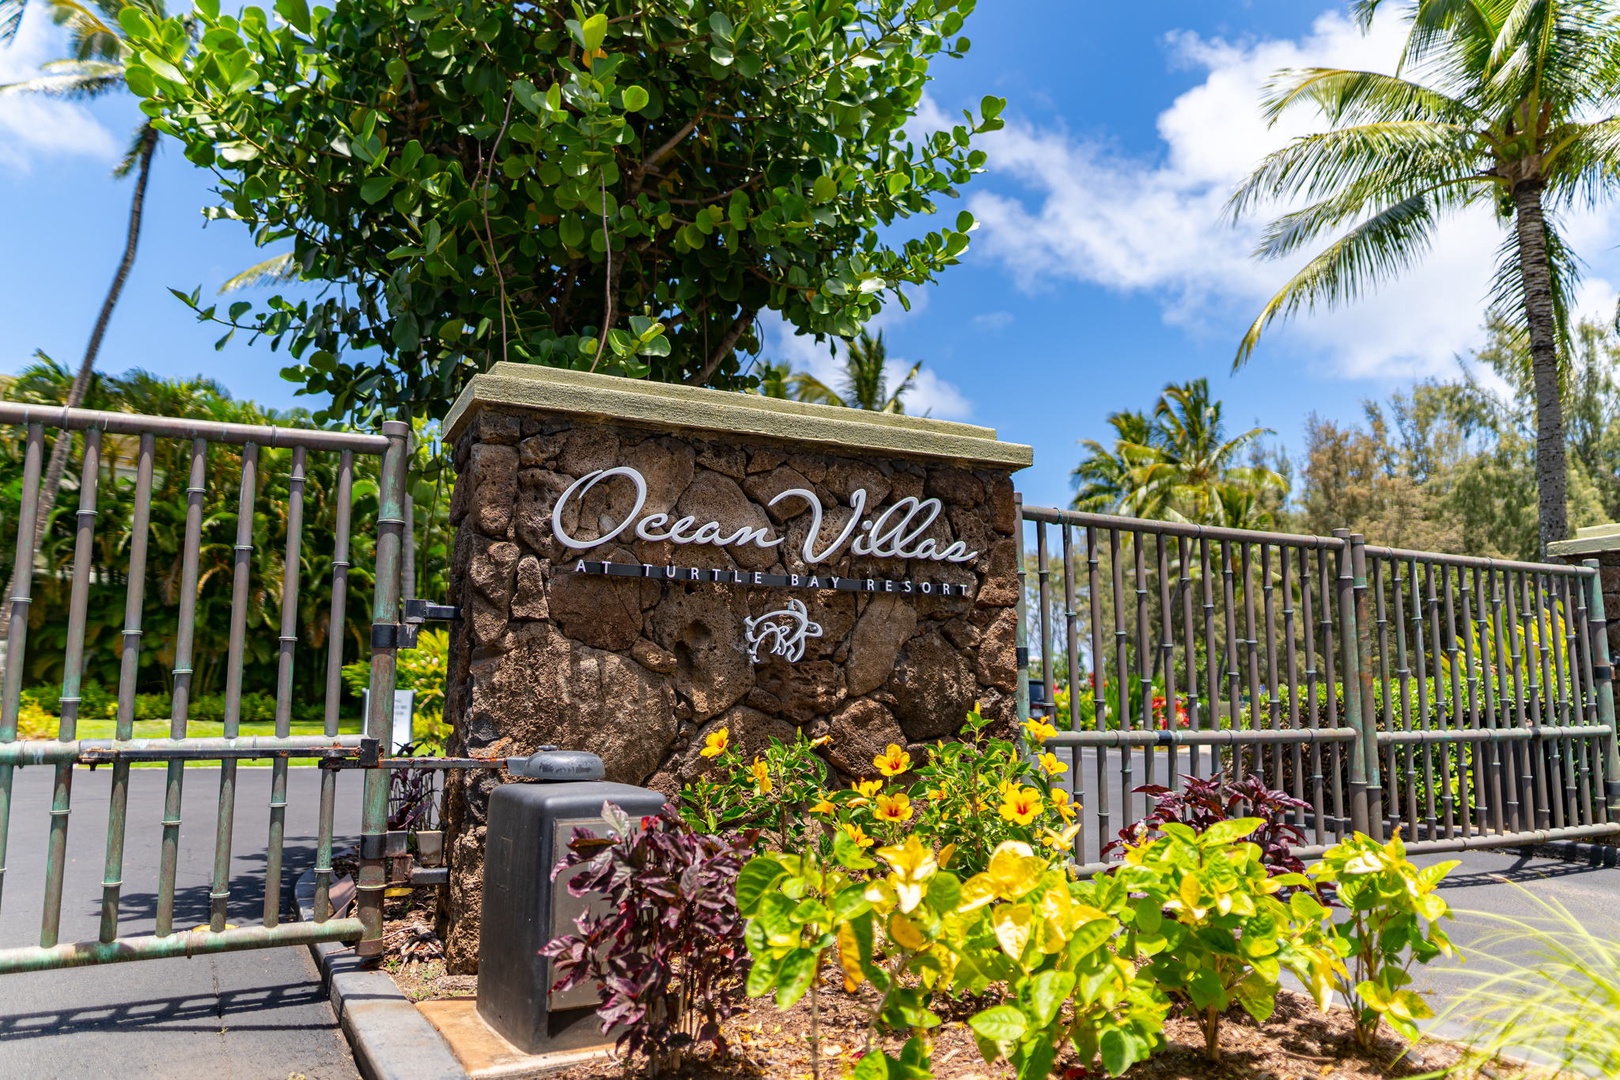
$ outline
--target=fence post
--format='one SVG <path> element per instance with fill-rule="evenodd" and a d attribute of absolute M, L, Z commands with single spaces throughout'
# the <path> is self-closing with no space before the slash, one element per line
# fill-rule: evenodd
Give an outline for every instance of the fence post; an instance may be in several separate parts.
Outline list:
<path fill-rule="evenodd" d="M 1014 493 L 1014 519 L 1017 532 L 1017 579 L 1018 589 L 1016 607 L 1015 651 L 1017 668 L 1016 679 L 1016 707 L 1020 723 L 1031 718 L 1031 706 L 1029 688 L 1028 610 L 1026 600 L 1026 556 L 1024 535 L 1025 527 L 1021 494 Z"/>
<path fill-rule="evenodd" d="M 386 421 L 381 432 L 390 440 L 381 465 L 376 547 L 371 668 L 365 734 L 385 750 L 391 733 L 397 654 L 396 639 L 391 633 L 380 642 L 377 628 L 387 623 L 391 632 L 399 618 L 404 511 L 407 485 L 407 456 L 411 426 L 403 421 Z M 364 770 L 362 822 L 356 905 L 364 934 L 354 949 L 360 958 L 377 958 L 383 951 L 383 901 L 386 888 L 385 851 L 390 776 L 386 770 L 375 768 Z"/>
<path fill-rule="evenodd" d="M 1358 611 L 1364 601 L 1364 568 L 1356 565 L 1361 548 L 1347 528 L 1333 530 L 1333 535 L 1341 541 L 1337 586 L 1345 718 L 1355 732 L 1349 755 L 1349 784 L 1351 829 L 1373 837 L 1367 762 L 1367 744 L 1371 741 L 1376 756 L 1376 740 L 1369 738 L 1363 705 L 1364 691 L 1362 672 L 1370 669 L 1370 641 L 1366 636 Z M 1370 698 L 1370 679 L 1364 695 Z"/>
<path fill-rule="evenodd" d="M 1599 723 L 1611 727 L 1611 734 L 1604 739 L 1605 798 L 1610 822 L 1620 821 L 1620 744 L 1620 734 L 1613 732 L 1615 720 L 1612 674 L 1600 564 L 1598 560 L 1588 559 L 1581 564 L 1594 572 L 1588 580 L 1588 625 Z"/>
<path fill-rule="evenodd" d="M 1382 800 L 1381 768 L 1377 740 L 1377 705 L 1373 691 L 1372 622 L 1369 615 L 1368 582 L 1364 535 L 1354 532 L 1349 537 L 1354 585 L 1357 651 L 1357 672 L 1360 702 L 1361 732 L 1360 749 L 1364 765 L 1367 793 L 1369 835 L 1380 841 L 1384 840 L 1385 824 Z"/>

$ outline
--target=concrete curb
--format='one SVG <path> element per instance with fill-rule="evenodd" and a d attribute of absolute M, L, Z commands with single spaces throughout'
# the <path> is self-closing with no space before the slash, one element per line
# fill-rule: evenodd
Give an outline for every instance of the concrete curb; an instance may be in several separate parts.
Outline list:
<path fill-rule="evenodd" d="M 329 993 L 330 1001 L 355 1058 L 360 1074 L 367 1080 L 467 1080 L 468 1076 L 437 1029 L 403 994 L 386 972 L 365 968 L 348 945 L 333 942 L 310 945 L 311 953 Z M 314 875 L 311 869 L 300 876 L 294 890 L 300 920 L 313 921 Z"/>

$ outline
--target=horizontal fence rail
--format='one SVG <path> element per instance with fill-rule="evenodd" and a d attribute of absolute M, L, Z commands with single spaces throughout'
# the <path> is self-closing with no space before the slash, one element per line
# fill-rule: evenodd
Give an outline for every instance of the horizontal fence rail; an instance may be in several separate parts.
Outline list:
<path fill-rule="evenodd" d="M 1029 712 L 1053 723 L 1069 769 L 1061 777 L 1083 809 L 1074 855 L 1089 870 L 1107 865 L 1104 848 L 1154 806 L 1159 786 L 1176 789 L 1187 776 L 1231 782 L 1253 776 L 1303 805 L 1291 815 L 1307 839 L 1300 852 L 1312 855 L 1354 830 L 1383 839 L 1398 829 L 1414 850 L 1449 850 L 1620 835 L 1620 772 L 1603 598 L 1595 564 L 1572 567 L 1376 547 L 1345 529 L 1326 537 L 1212 527 L 1025 506 L 1024 606 Z"/>
<path fill-rule="evenodd" d="M 14 515 L 16 584 L 9 603 L 4 675 L 0 688 L 0 903 L 16 900 L 4 891 L 15 769 L 32 765 L 54 770 L 38 945 L 0 949 L 0 973 L 325 941 L 355 941 L 364 956 L 381 952 L 388 775 L 377 767 L 377 747 L 389 737 L 395 650 L 373 646 L 366 735 L 339 735 L 339 716 L 357 457 L 379 457 L 372 622 L 393 622 L 398 611 L 408 424 L 391 420 L 379 435 L 126 414 L 0 402 L 0 424 L 21 428 L 20 500 Z M 280 926 L 282 861 L 289 761 L 293 756 L 365 767 L 356 916 L 337 919 L 330 904 L 336 769 L 322 769 L 316 852 L 315 922 Z M 291 734 L 302 578 L 305 504 L 312 454 L 336 455 L 329 496 L 333 512 L 325 637 L 323 735 Z M 111 768 L 99 933 L 94 941 L 60 943 L 74 768 L 105 764 Z M 154 933 L 120 937 L 130 767 L 139 761 L 165 764 L 163 817 L 149 824 L 158 851 Z M 255 757 L 272 761 L 262 920 L 258 926 L 228 927 L 238 761 Z M 186 762 L 219 762 L 207 926 L 180 933 L 174 925 Z M 39 582 L 67 587 L 66 611 L 48 613 L 65 621 L 61 692 L 55 738 L 19 738 L 19 721 L 35 594 Z M 87 650 L 86 629 L 91 592 L 118 584 L 124 587 L 113 739 L 78 738 Z M 273 735 L 242 735 L 243 672 L 251 604 L 279 606 Z M 148 641 L 154 598 L 145 596 L 155 481 L 175 493 L 179 539 L 172 638 Z M 230 454 L 237 472 L 233 541 L 208 584 L 201 572 L 205 498 L 209 492 L 209 455 Z M 71 563 L 42 553 L 39 539 L 56 507 L 42 505 L 42 483 L 52 456 L 77 501 Z M 148 665 L 162 657 L 171 694 L 167 738 L 135 738 L 135 709 L 143 655 Z M 188 734 L 198 665 L 224 663 L 223 731 L 217 738 Z M 95 560 L 107 537 L 101 506 L 114 503 L 130 507 L 126 565 L 112 572 Z M 255 568 L 256 519 L 274 513 L 285 531 L 285 547 L 275 579 Z M 229 604 L 229 632 L 224 641 L 198 640 L 197 609 L 202 596 Z M 272 502 L 261 491 L 267 450 L 288 467 L 286 495 Z"/>

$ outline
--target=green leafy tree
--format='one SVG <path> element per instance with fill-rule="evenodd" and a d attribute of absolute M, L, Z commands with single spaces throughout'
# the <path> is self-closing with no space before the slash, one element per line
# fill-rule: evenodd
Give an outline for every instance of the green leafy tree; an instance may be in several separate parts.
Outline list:
<path fill-rule="evenodd" d="M 916 362 L 896 386 L 891 389 L 886 371 L 887 351 L 882 332 L 873 335 L 864 331 L 856 338 L 845 342 L 843 370 L 836 390 L 809 373 L 793 373 L 787 380 L 790 395 L 800 401 L 873 411 L 899 414 L 904 413 L 904 397 L 914 389 L 923 362 Z"/>
<path fill-rule="evenodd" d="M 80 101 L 93 100 L 123 88 L 128 48 L 117 20 L 125 5 L 159 20 L 165 15 L 161 0 L 98 0 L 86 5 L 73 0 L 48 0 L 53 19 L 68 30 L 68 57 L 44 64 L 40 76 L 0 86 L 0 94 L 35 94 Z M 63 404 L 70 408 L 82 406 L 103 339 L 136 257 L 151 165 L 159 134 L 149 121 L 143 121 L 113 175 L 119 179 L 135 174 L 135 184 L 127 218 L 122 255 L 97 316 L 77 374 Z M 57 437 L 43 478 L 43 505 L 53 505 L 65 471 L 71 439 Z M 14 36 L 22 16 L 22 3 L 0 2 L 0 44 Z M 9 603 L 0 608 L 0 641 L 7 636 L 11 614 Z M 41 516 L 34 540 L 37 547 L 44 533 L 45 519 Z M 15 594 L 15 576 L 7 584 L 6 597 Z"/>
<path fill-rule="evenodd" d="M 1567 535 L 1567 468 L 1559 384 L 1559 350 L 1567 340 L 1567 309 L 1577 277 L 1576 261 L 1556 223 L 1559 210 L 1595 204 L 1611 192 L 1620 157 L 1620 16 L 1612 0 L 1412 0 L 1406 5 L 1412 22 L 1400 69 L 1413 77 L 1317 67 L 1280 73 L 1266 96 L 1266 115 L 1274 121 L 1291 108 L 1310 104 L 1333 126 L 1329 131 L 1303 136 L 1267 157 L 1231 198 L 1233 216 L 1249 214 L 1263 202 L 1305 199 L 1308 205 L 1283 215 L 1268 226 L 1256 255 L 1284 258 L 1325 234 L 1339 234 L 1268 301 L 1241 341 L 1235 364 L 1247 361 L 1268 323 L 1299 311 L 1344 304 L 1413 265 L 1427 251 L 1443 217 L 1481 202 L 1493 207 L 1506 226 L 1490 301 L 1491 312 L 1522 327 L 1528 335 L 1535 406 L 1539 547 Z M 1357 0 L 1355 10 L 1366 26 L 1381 0 Z"/>
<path fill-rule="evenodd" d="M 967 245 L 972 215 L 897 243 L 879 236 L 896 219 L 930 213 L 985 164 L 973 137 L 1001 126 L 1002 100 L 985 97 L 977 117 L 921 138 L 909 134 L 935 57 L 966 52 L 961 30 L 974 0 L 718 0 L 608 0 L 592 6 L 345 0 L 311 13 L 303 0 L 278 0 L 276 21 L 256 6 L 231 15 L 202 0 L 195 44 L 178 20 L 126 19 L 138 55 L 128 76 L 159 128 L 180 138 L 191 160 L 216 172 L 220 202 L 213 215 L 243 221 L 261 244 L 290 241 L 301 278 L 330 283 L 318 297 L 203 309 L 202 314 L 285 345 L 299 362 L 285 372 L 308 392 L 332 394 L 331 414 L 402 410 L 441 416 L 467 377 L 498 360 L 525 361 L 735 389 L 752 384 L 738 355 L 758 352 L 757 317 L 769 310 L 814 337 L 852 337 L 882 305 L 955 263 Z"/>

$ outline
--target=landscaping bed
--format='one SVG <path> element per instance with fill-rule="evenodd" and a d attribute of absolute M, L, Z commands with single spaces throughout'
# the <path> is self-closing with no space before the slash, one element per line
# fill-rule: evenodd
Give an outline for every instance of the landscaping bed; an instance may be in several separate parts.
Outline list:
<path fill-rule="evenodd" d="M 1425 1039 L 1408 1054 L 1404 1041 L 1386 1038 L 1372 1055 L 1356 1047 L 1350 1015 L 1340 1008 L 1323 1015 L 1306 996 L 1283 990 L 1273 1018 L 1257 1025 L 1238 1009 L 1226 1017 L 1221 1030 L 1222 1062 L 1209 1062 L 1203 1055 L 1203 1037 L 1194 1021 L 1174 1016 L 1166 1023 L 1167 1049 L 1123 1074 L 1130 1080 L 1380 1080 L 1428 1075 L 1452 1068 L 1465 1060 L 1464 1049 L 1451 1042 Z M 730 1061 L 707 1059 L 690 1062 L 681 1074 L 702 1080 L 765 1077 L 797 1080 L 811 1075 L 808 999 L 783 1012 L 764 1000 L 733 1017 L 724 1027 L 733 1052 Z M 833 979 L 820 990 L 821 1075 L 827 1080 L 841 1080 L 864 1053 L 870 986 L 850 996 Z M 1011 1080 L 1015 1071 L 1004 1061 L 987 1066 L 979 1052 L 963 1015 L 948 1016 L 934 1034 L 932 1062 L 935 1080 Z M 607 1062 L 558 1074 L 558 1080 L 623 1080 L 626 1071 L 617 1063 Z M 1546 1080 L 1551 1074 L 1496 1062 L 1480 1075 L 1505 1080 Z M 1053 1075 L 1075 1080 L 1091 1076 L 1060 1058 Z M 891 1055 L 899 1055 L 904 1036 L 889 1036 L 880 1041 Z M 1467 1076 L 1478 1070 L 1464 1069 L 1454 1075 Z"/>

